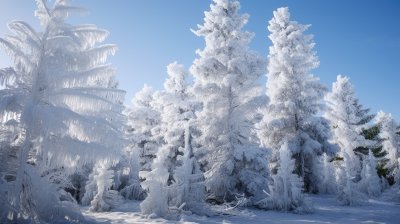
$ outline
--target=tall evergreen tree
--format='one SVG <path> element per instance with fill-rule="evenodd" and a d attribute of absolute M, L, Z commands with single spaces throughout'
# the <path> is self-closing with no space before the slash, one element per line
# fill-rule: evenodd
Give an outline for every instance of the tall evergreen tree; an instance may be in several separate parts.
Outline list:
<path fill-rule="evenodd" d="M 371 122 L 376 115 L 367 115 L 371 117 L 363 121 L 365 122 L 359 125 L 365 125 L 361 132 L 365 139 L 369 140 L 370 144 L 367 146 L 361 146 L 354 149 L 355 152 L 362 161 L 367 155 L 368 157 L 369 151 L 372 151 L 373 155 L 377 158 L 377 171 L 379 176 L 387 177 L 389 174 L 385 164 L 386 164 L 386 156 L 387 152 L 383 149 L 383 145 L 384 139 L 380 135 L 380 125 Z M 367 108 L 366 111 L 370 111 Z"/>
<path fill-rule="evenodd" d="M 163 150 L 168 154 L 164 161 L 167 169 L 169 170 L 170 176 L 168 182 L 168 186 L 174 181 L 173 172 L 178 165 L 181 165 L 177 159 L 179 155 L 183 155 L 182 151 L 185 146 L 185 128 L 187 123 L 195 118 L 195 111 L 196 107 L 190 87 L 187 80 L 189 75 L 188 71 L 185 70 L 184 67 L 176 62 L 167 65 L 167 69 L 168 77 L 164 83 L 164 90 L 155 93 L 154 98 L 154 104 L 156 109 L 160 114 L 160 137 L 162 135 L 163 143 L 158 151 Z"/>
<path fill-rule="evenodd" d="M 379 137 L 383 140 L 382 145 L 382 149 L 386 152 L 385 159 L 385 163 L 384 168 L 388 170 L 388 175 L 389 183 L 393 183 L 396 179 L 400 174 L 400 166 L 399 162 L 400 152 L 400 147 L 399 143 L 400 139 L 400 136 L 396 134 L 397 128 L 397 124 L 393 117 L 389 114 L 384 113 L 383 111 L 379 111 L 376 117 L 376 122 L 380 128 Z"/>
<path fill-rule="evenodd" d="M 143 88 L 138 92 L 137 92 L 132 100 L 132 104 L 126 111 L 128 119 L 129 132 L 128 134 L 131 139 L 131 143 L 130 147 L 132 151 L 137 153 L 139 156 L 140 169 L 143 171 L 150 171 L 152 162 L 158 149 L 161 145 L 163 141 L 160 137 L 160 125 L 161 121 L 160 112 L 154 107 L 154 96 L 155 92 L 152 87 L 145 84 Z"/>
<path fill-rule="evenodd" d="M 374 142 L 366 139 L 362 133 L 367 125 L 366 121 L 370 120 L 370 116 L 367 114 L 368 110 L 361 109 L 362 107 L 359 103 L 354 91 L 353 87 L 350 82 L 349 78 L 338 75 L 336 82 L 332 84 L 332 92 L 328 94 L 326 98 L 328 106 L 328 109 L 325 116 L 330 120 L 333 133 L 333 141 L 338 144 L 342 152 L 346 152 L 351 162 L 347 162 L 345 163 L 352 167 L 347 167 L 350 173 L 350 177 L 355 181 L 359 181 L 362 166 L 361 161 L 362 155 L 357 149 L 370 147 L 374 145 Z"/>
<path fill-rule="evenodd" d="M 22 131 L 20 132 L 21 144 L 18 148 L 18 162 L 16 174 L 10 198 L 5 207 L 9 213 L 7 218 L 15 220 L 24 219 L 43 220 L 50 220 L 59 218 L 56 214 L 61 215 L 61 219 L 72 218 L 55 210 L 64 210 L 57 198 L 51 198 L 51 186 L 42 183 L 41 179 L 35 172 L 36 168 L 50 169 L 62 166 L 67 170 L 73 171 L 88 163 L 107 157 L 111 159 L 118 159 L 125 142 L 121 139 L 124 117 L 121 112 L 123 108 L 123 100 L 125 92 L 116 88 L 115 71 L 111 66 L 105 63 L 109 54 L 114 54 L 116 50 L 116 45 L 97 45 L 106 39 L 108 32 L 93 25 L 70 25 L 65 22 L 68 16 L 82 9 L 70 5 L 68 0 L 55 1 L 54 5 L 50 7 L 47 1 L 38 0 L 36 14 L 43 28 L 43 32 L 37 32 L 25 22 L 19 21 L 10 22 L 9 27 L 15 34 L 0 39 L 0 43 L 13 59 L 14 66 L 1 70 L 2 80 L 14 80 L 0 93 L 0 117 L 8 113 L 14 113 L 18 115 L 16 121 Z"/>
<path fill-rule="evenodd" d="M 319 81 L 319 79 L 310 74 L 310 70 L 318 66 L 319 62 L 313 50 L 314 44 L 311 36 L 303 34 L 310 25 L 302 25 L 290 20 L 290 16 L 288 8 L 280 8 L 273 12 L 274 16 L 269 22 L 268 30 L 272 33 L 268 36 L 272 42 L 269 52 L 267 91 L 270 102 L 263 112 L 264 117 L 257 125 L 258 135 L 263 146 L 272 148 L 273 153 L 272 162 L 275 162 L 279 156 L 279 152 L 286 139 L 290 139 L 292 154 L 296 162 L 295 172 L 304 180 L 306 191 L 318 191 L 317 187 L 318 181 L 322 178 L 317 175 L 319 157 L 325 152 L 331 154 L 335 152 L 335 147 L 328 143 L 330 135 L 329 127 L 326 120 L 318 116 L 318 114 L 323 105 L 322 99 L 326 90 Z"/>
<path fill-rule="evenodd" d="M 148 197 L 142 202 L 141 207 L 142 211 L 146 214 L 156 213 L 159 216 L 167 217 L 171 213 L 169 209 L 171 205 L 171 200 L 183 192 L 176 192 L 172 197 L 170 191 L 171 187 L 176 181 L 174 172 L 178 166 L 182 166 L 182 161 L 177 159 L 183 155 L 186 147 L 192 147 L 185 144 L 185 130 L 188 122 L 194 119 L 194 112 L 195 106 L 187 80 L 188 72 L 180 65 L 175 62 L 167 66 L 167 71 L 169 76 L 164 85 L 165 90 L 154 94 L 154 106 L 160 115 L 160 130 L 159 134 L 163 139 L 163 144 L 159 147 L 150 172 L 145 175 L 146 180 L 142 184 L 148 191 Z"/>
<path fill-rule="evenodd" d="M 370 144 L 367 146 L 360 146 L 354 149 L 355 152 L 361 160 L 367 157 L 370 150 L 376 158 L 377 162 L 377 171 L 379 176 L 387 177 L 389 175 L 389 171 L 386 167 L 386 158 L 387 152 L 383 149 L 383 145 L 384 139 L 380 136 L 381 129 L 380 125 L 372 122 L 375 117 L 375 114 L 370 114 L 370 109 L 363 109 L 361 104 L 359 104 L 357 100 L 357 105 L 359 108 L 359 115 L 365 118 L 358 124 L 360 127 L 363 126 L 361 133 L 365 139 L 369 140 Z"/>
<path fill-rule="evenodd" d="M 367 139 L 364 137 L 363 132 L 366 128 L 371 117 L 366 109 L 363 109 L 356 97 L 353 87 L 350 82 L 349 78 L 338 75 L 336 82 L 332 84 L 332 92 L 327 95 L 326 97 L 328 108 L 326 112 L 326 116 L 331 123 L 333 135 L 333 141 L 340 146 L 340 151 L 338 155 L 340 159 L 336 161 L 337 165 L 337 171 L 338 199 L 342 204 L 349 205 L 356 205 L 361 203 L 364 199 L 363 195 L 356 191 L 358 183 L 361 179 L 361 175 L 362 165 L 361 160 L 364 156 L 358 149 L 363 148 L 367 148 L 374 146 L 375 142 Z"/>
<path fill-rule="evenodd" d="M 259 148 L 253 133 L 253 127 L 256 109 L 262 102 L 261 89 L 256 82 L 264 71 L 263 59 L 255 53 L 249 50 L 249 44 L 253 34 L 241 30 L 248 20 L 248 15 L 239 14 L 240 3 L 236 0 L 214 0 L 210 10 L 205 13 L 204 24 L 197 27 L 195 34 L 205 38 L 205 49 L 197 51 L 199 57 L 194 62 L 191 68 L 191 72 L 195 77 L 194 92 L 195 96 L 202 104 L 203 108 L 198 114 L 197 125 L 201 133 L 200 137 L 196 138 L 201 147 L 195 150 L 196 154 L 207 155 L 200 159 L 205 173 L 205 182 L 208 192 L 208 198 L 217 202 L 230 201 L 235 200 L 235 194 L 258 198 L 263 196 L 262 190 L 267 186 L 268 170 L 265 152 Z"/>

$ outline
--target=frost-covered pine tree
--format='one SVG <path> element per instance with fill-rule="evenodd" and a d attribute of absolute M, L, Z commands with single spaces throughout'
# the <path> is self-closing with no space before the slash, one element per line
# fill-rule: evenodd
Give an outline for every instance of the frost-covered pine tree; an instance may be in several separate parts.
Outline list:
<path fill-rule="evenodd" d="M 361 147 L 367 147 L 371 146 L 372 142 L 366 139 L 362 134 L 362 130 L 366 127 L 364 123 L 365 117 L 365 113 L 363 113 L 357 99 L 353 88 L 348 77 L 344 77 L 339 75 L 336 82 L 332 86 L 332 92 L 327 95 L 326 98 L 328 108 L 326 112 L 326 116 L 331 123 L 333 135 L 333 141 L 340 147 L 342 154 L 345 152 L 351 162 L 346 163 L 346 169 L 349 169 L 349 176 L 353 181 L 358 181 L 362 166 L 360 159 L 361 155 L 357 155 L 355 149 Z"/>
<path fill-rule="evenodd" d="M 170 214 L 169 207 L 169 196 L 168 192 L 167 183 L 169 178 L 169 174 L 168 169 L 165 164 L 166 159 L 168 156 L 168 151 L 160 149 L 158 153 L 157 151 L 157 155 L 153 161 L 150 172 L 146 173 L 144 182 L 142 182 L 142 186 L 147 192 L 147 196 L 144 201 L 140 204 L 141 212 L 146 215 L 164 217 L 168 218 Z"/>
<path fill-rule="evenodd" d="M 202 109 L 198 114 L 196 126 L 202 134 L 196 140 L 201 147 L 195 149 L 195 155 L 203 155 L 200 162 L 205 171 L 205 182 L 208 192 L 208 199 L 217 201 L 218 203 L 235 200 L 236 194 L 257 198 L 263 197 L 262 191 L 266 186 L 269 173 L 265 152 L 259 148 L 256 138 L 253 133 L 253 127 L 256 110 L 262 103 L 261 89 L 256 82 L 264 71 L 264 63 L 262 58 L 250 50 L 248 46 L 252 38 L 252 33 L 242 31 L 243 26 L 248 22 L 248 15 L 239 13 L 240 3 L 236 0 L 214 0 L 210 10 L 205 12 L 204 25 L 198 25 L 198 29 L 193 32 L 197 35 L 205 38 L 205 49 L 197 51 L 198 57 L 194 62 L 190 70 L 195 79 L 194 92 L 196 99 L 202 103 Z"/>
<path fill-rule="evenodd" d="M 122 196 L 118 194 L 116 190 L 111 189 L 113 185 L 114 171 L 110 169 L 112 164 L 110 160 L 104 159 L 106 160 L 101 160 L 96 163 L 90 176 L 85 188 L 85 194 L 82 200 L 82 204 L 86 205 L 90 205 L 90 210 L 95 211 L 108 211 L 113 208 L 122 203 Z"/>
<path fill-rule="evenodd" d="M 269 190 L 268 197 L 259 202 L 257 205 L 262 208 L 267 209 L 271 209 L 285 211 L 292 211 L 301 213 L 311 211 L 311 207 L 304 201 L 304 197 L 302 192 L 303 188 L 303 180 L 295 172 L 295 161 L 292 157 L 292 152 L 293 150 L 289 147 L 297 147 L 297 143 L 291 145 L 292 143 L 286 140 L 279 151 L 279 158 L 277 170 L 276 174 L 272 175 L 273 183 L 269 186 Z"/>
<path fill-rule="evenodd" d="M 392 176 L 395 180 L 393 181 L 400 181 L 395 177 L 399 177 L 400 173 L 400 166 L 399 162 L 400 154 L 400 146 L 399 144 L 400 140 L 400 136 L 396 134 L 397 128 L 397 124 L 391 114 L 387 114 L 382 111 L 379 111 L 374 121 L 379 125 L 380 129 L 379 137 L 383 140 L 382 144 L 383 150 L 387 153 L 385 157 L 387 161 L 385 167 L 389 172 L 389 176 Z"/>
<path fill-rule="evenodd" d="M 358 187 L 360 191 L 365 193 L 369 196 L 376 197 L 380 195 L 381 193 L 382 188 L 381 181 L 377 173 L 376 164 L 376 159 L 371 150 L 369 150 L 368 158 L 363 159 L 363 167 L 361 173 L 361 179 L 359 183 L 358 181 Z"/>
<path fill-rule="evenodd" d="M 21 133 L 22 143 L 18 151 L 18 163 L 16 175 L 9 201 L 10 205 L 8 219 L 19 220 L 19 219 L 50 220 L 59 218 L 64 219 L 70 216 L 59 212 L 66 209 L 58 199 L 51 196 L 51 186 L 43 184 L 37 173 L 35 168 L 44 169 L 56 168 L 62 166 L 68 171 L 75 171 L 85 164 L 107 157 L 111 159 L 117 159 L 125 142 L 121 139 L 124 117 L 121 112 L 123 108 L 123 100 L 125 92 L 116 88 L 115 71 L 110 65 L 105 63 L 109 54 L 114 54 L 116 50 L 116 45 L 97 45 L 106 39 L 108 32 L 98 28 L 94 25 L 70 25 L 65 22 L 69 15 L 83 10 L 70 5 L 69 0 L 59 0 L 54 2 L 52 6 L 45 0 L 37 0 L 37 8 L 35 15 L 39 18 L 43 31 L 39 33 L 26 23 L 21 21 L 10 22 L 9 27 L 15 34 L 0 39 L 0 45 L 4 47 L 13 60 L 14 66 L 2 70 L 1 75 L 3 80 L 12 80 L 12 85 L 7 85 L 5 89 L 1 90 L 0 99 L 0 114 L 13 113 L 18 115 L 18 126 L 23 129 Z"/>
<path fill-rule="evenodd" d="M 204 176 L 196 159 L 194 155 L 191 142 L 192 140 L 192 136 L 190 132 L 190 127 L 189 122 L 186 126 L 185 135 L 185 143 L 183 151 L 183 155 L 177 159 L 181 161 L 182 165 L 178 166 L 174 172 L 174 183 L 170 187 L 169 191 L 171 196 L 170 206 L 190 211 L 197 214 L 205 214 L 206 212 L 204 205 L 205 199 L 205 193 Z"/>
<path fill-rule="evenodd" d="M 327 95 L 326 98 L 328 108 L 325 115 L 331 123 L 333 135 L 333 140 L 340 148 L 339 156 L 344 159 L 341 161 L 337 161 L 337 172 L 338 198 L 339 202 L 345 205 L 356 205 L 361 203 L 365 199 L 363 195 L 356 191 L 357 187 L 356 182 L 360 181 L 362 164 L 361 163 L 361 159 L 362 155 L 356 153 L 355 148 L 366 147 L 372 146 L 372 142 L 368 140 L 362 135 L 362 131 L 366 126 L 366 120 L 370 119 L 366 110 L 363 110 L 356 97 L 353 87 L 350 82 L 349 78 L 338 75 L 336 82 L 332 84 L 332 92 Z"/>
<path fill-rule="evenodd" d="M 162 143 L 162 139 L 160 139 L 160 122 L 161 124 L 160 112 L 154 106 L 154 92 L 153 88 L 145 84 L 141 90 L 135 94 L 135 96 L 132 100 L 132 105 L 126 111 L 128 119 L 129 133 L 131 140 L 131 151 L 137 152 L 139 156 L 140 169 L 147 172 L 151 170 L 151 165 L 158 149 Z"/>
<path fill-rule="evenodd" d="M 342 162 L 338 163 L 336 171 L 337 193 L 337 199 L 340 204 L 349 206 L 362 204 L 366 200 L 365 195 L 359 192 L 356 184 L 353 180 L 352 171 L 351 169 L 352 165 L 351 166 L 352 161 L 350 156 L 348 156 L 347 152 L 343 150 L 339 152 L 339 156 L 343 158 Z"/>
<path fill-rule="evenodd" d="M 318 184 L 322 178 L 318 173 L 320 156 L 324 153 L 333 154 L 336 148 L 328 142 L 330 135 L 329 127 L 327 121 L 317 115 L 323 107 L 323 97 L 326 90 L 319 81 L 319 79 L 310 74 L 310 71 L 318 66 L 319 62 L 313 50 L 314 44 L 311 36 L 303 33 L 308 29 L 310 25 L 302 25 L 294 21 L 290 21 L 290 11 L 286 8 L 279 8 L 273 13 L 273 17 L 269 22 L 268 30 L 272 33 L 268 36 L 272 42 L 269 51 L 268 76 L 267 85 L 267 95 L 271 100 L 263 112 L 263 119 L 256 125 L 258 136 L 263 146 L 273 149 L 272 162 L 276 162 L 280 150 L 288 137 L 293 139 L 291 153 L 296 162 L 295 171 L 303 179 L 305 190 L 314 192 L 318 190 Z"/>
<path fill-rule="evenodd" d="M 154 103 L 156 110 L 160 112 L 160 134 L 164 144 L 159 149 L 158 154 L 161 150 L 168 154 L 165 161 L 165 165 L 170 174 L 168 181 L 168 186 L 174 181 L 173 174 L 173 170 L 179 165 L 181 165 L 177 159 L 178 156 L 183 154 L 182 150 L 185 146 L 185 128 L 187 123 L 195 117 L 196 102 L 195 104 L 193 98 L 187 79 L 189 74 L 184 68 L 184 67 L 176 62 L 167 65 L 168 78 L 164 81 L 164 90 L 154 93 Z"/>
<path fill-rule="evenodd" d="M 143 186 L 148 190 L 148 196 L 140 205 L 142 213 L 152 216 L 157 216 L 168 218 L 175 218 L 180 215 L 183 211 L 190 211 L 197 214 L 205 214 L 207 211 L 204 204 L 205 196 L 204 176 L 196 159 L 194 156 L 191 144 L 191 136 L 189 123 L 183 125 L 185 126 L 184 148 L 179 148 L 183 155 L 179 155 L 178 158 L 180 165 L 173 170 L 173 181 L 170 185 L 168 181 L 171 176 L 167 169 L 168 155 L 167 150 L 160 149 L 152 166 L 152 171 L 146 174 L 146 181 L 143 182 Z"/>
<path fill-rule="evenodd" d="M 183 165 L 183 161 L 178 159 L 184 155 L 186 147 L 191 148 L 185 140 L 185 130 L 188 123 L 194 119 L 194 112 L 196 105 L 193 100 L 187 80 L 188 72 L 180 65 L 175 62 L 167 66 L 168 78 L 164 84 L 164 90 L 154 94 L 154 103 L 156 110 L 160 112 L 160 134 L 163 138 L 164 144 L 160 146 L 150 172 L 146 174 L 143 186 L 149 191 L 148 196 L 141 205 L 142 211 L 146 214 L 154 213 L 159 216 L 166 216 L 171 215 L 170 206 L 179 208 L 194 209 L 195 200 L 192 205 L 187 200 L 187 192 L 177 191 L 180 186 L 177 186 L 177 181 L 180 183 L 187 180 L 175 179 L 175 171 L 177 167 Z M 167 201 L 159 204 L 158 200 Z M 160 191 L 164 192 L 166 195 L 160 195 Z M 156 202 L 158 205 L 151 204 Z"/>
<path fill-rule="evenodd" d="M 335 158 L 333 158 L 325 153 L 324 154 L 321 159 L 321 170 L 320 170 L 322 178 L 321 183 L 319 183 L 319 193 L 332 194 L 337 193 L 337 189 L 336 176 Z"/>
<path fill-rule="evenodd" d="M 139 172 L 141 168 L 139 160 L 139 152 L 134 149 L 136 148 L 127 147 L 119 162 L 114 169 L 116 170 L 114 177 L 115 181 L 114 182 L 114 189 L 117 189 L 124 198 L 132 200 L 143 200 L 147 194 L 141 186 Z"/>

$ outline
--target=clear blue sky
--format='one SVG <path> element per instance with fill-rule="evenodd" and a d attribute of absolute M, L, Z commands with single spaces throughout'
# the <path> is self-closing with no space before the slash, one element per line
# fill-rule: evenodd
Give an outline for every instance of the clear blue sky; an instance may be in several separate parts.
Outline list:
<path fill-rule="evenodd" d="M 394 115 L 396 119 L 400 119 L 399 87 L 400 77 L 400 0 L 362 0 L 330 1 L 308 0 L 303 1 L 293 0 L 241 0 L 242 12 L 250 14 L 250 21 L 244 29 L 256 33 L 251 46 L 266 59 L 270 42 L 267 38 L 268 32 L 266 28 L 268 20 L 272 17 L 272 11 L 278 7 L 288 6 L 294 20 L 304 24 L 313 24 L 308 33 L 313 34 L 316 44 L 316 50 L 321 62 L 320 67 L 312 72 L 329 88 L 339 73 L 350 77 L 362 104 L 376 112 L 381 109 Z M 205 10 L 208 10 L 211 0 L 104 0 L 74 0 L 75 4 L 89 9 L 89 15 L 81 17 L 75 17 L 70 22 L 93 23 L 112 32 L 106 43 L 117 43 L 119 50 L 116 56 L 112 57 L 111 61 L 117 69 L 121 88 L 127 91 L 126 103 L 146 83 L 158 89 L 162 88 L 162 84 L 166 76 L 166 65 L 176 60 L 188 68 L 196 56 L 194 50 L 204 47 L 204 41 L 190 32 L 190 28 L 196 28 L 196 24 L 202 24 Z M 24 20 L 38 27 L 38 23 L 32 14 L 35 7 L 34 1 L 20 0 L 2 0 L 0 12 L 0 37 L 7 33 L 6 23 L 12 19 Z M 2 50 L 0 54 L 0 68 L 10 63 Z M 265 86 L 265 77 L 261 82 Z"/>

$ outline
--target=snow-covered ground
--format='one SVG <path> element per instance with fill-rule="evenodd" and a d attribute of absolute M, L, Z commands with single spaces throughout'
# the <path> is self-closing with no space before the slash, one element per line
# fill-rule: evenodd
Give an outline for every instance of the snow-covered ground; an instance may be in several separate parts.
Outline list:
<path fill-rule="evenodd" d="M 127 223 L 219 223 L 303 223 L 338 223 L 342 224 L 347 223 L 400 223 L 400 204 L 392 202 L 387 196 L 392 194 L 387 194 L 376 200 L 370 199 L 366 205 L 349 207 L 350 206 L 340 206 L 336 201 L 334 196 L 327 195 L 317 196 L 313 195 L 309 196 L 314 205 L 315 211 L 311 214 L 297 214 L 271 211 L 267 211 L 252 209 L 237 209 L 229 211 L 224 214 L 208 217 L 192 215 L 183 216 L 180 221 L 171 221 L 159 218 L 153 219 L 148 219 L 144 216 L 140 214 L 139 202 L 129 201 L 119 208 L 111 212 L 95 213 L 89 212 L 87 208 L 83 208 L 83 213 L 88 219 L 92 219 L 100 223 L 120 224 Z"/>

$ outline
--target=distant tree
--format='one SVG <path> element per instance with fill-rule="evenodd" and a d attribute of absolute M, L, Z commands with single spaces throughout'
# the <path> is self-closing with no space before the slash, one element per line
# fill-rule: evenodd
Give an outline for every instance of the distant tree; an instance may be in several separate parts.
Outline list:
<path fill-rule="evenodd" d="M 357 183 L 352 180 L 354 179 L 351 168 L 352 166 L 352 161 L 345 150 L 341 150 L 338 155 L 343 158 L 341 162 L 337 161 L 336 177 L 337 185 L 337 199 L 340 204 L 350 206 L 359 205 L 365 202 L 366 198 L 364 194 L 360 193 L 357 187 Z"/>
<path fill-rule="evenodd" d="M 382 186 L 381 181 L 377 173 L 376 166 L 376 159 L 371 150 L 370 149 L 368 156 L 368 158 L 363 159 L 363 167 L 361 173 L 361 180 L 358 184 L 358 186 L 361 191 L 361 192 L 365 192 L 368 196 L 372 196 L 375 197 L 380 195 L 382 190 Z"/>
<path fill-rule="evenodd" d="M 364 137 L 366 139 L 370 141 L 370 146 L 360 146 L 354 149 L 355 152 L 361 160 L 367 156 L 368 156 L 370 149 L 376 158 L 377 162 L 377 171 L 379 176 L 385 178 L 389 176 L 389 171 L 386 167 L 387 158 L 386 160 L 387 151 L 383 150 L 383 145 L 384 139 L 380 137 L 381 128 L 378 123 L 373 123 L 373 119 L 375 118 L 375 114 L 370 114 L 370 109 L 363 109 L 361 104 L 357 103 L 358 108 L 359 106 L 359 114 L 365 118 L 357 125 L 363 126 L 361 133 Z"/>
<path fill-rule="evenodd" d="M 108 211 L 113 208 L 122 203 L 122 196 L 118 194 L 118 191 L 112 189 L 113 183 L 114 171 L 110 169 L 112 165 L 110 161 L 106 160 L 101 160 L 96 163 L 91 174 L 90 174 L 88 182 L 85 189 L 86 191 L 84 196 L 82 200 L 82 204 L 86 205 L 90 205 L 90 210 L 95 211 Z"/>
<path fill-rule="evenodd" d="M 270 191 L 267 198 L 259 202 L 258 205 L 259 207 L 267 209 L 273 209 L 285 211 L 304 212 L 310 212 L 312 208 L 304 201 L 303 190 L 303 181 L 299 175 L 293 172 L 295 169 L 295 161 L 292 157 L 291 142 L 286 140 L 279 151 L 279 156 L 277 172 L 272 176 L 273 182 L 270 186 Z M 296 142 L 293 146 L 297 147 Z"/>
<path fill-rule="evenodd" d="M 189 75 L 188 71 L 185 70 L 184 67 L 176 62 L 167 65 L 167 69 L 168 77 L 164 83 L 164 90 L 154 93 L 154 102 L 155 108 L 160 114 L 160 133 L 163 143 L 158 152 L 161 150 L 165 151 L 168 155 L 165 159 L 165 164 L 170 174 L 168 181 L 168 186 L 174 181 L 173 172 L 177 166 L 181 165 L 178 160 L 178 156 L 183 155 L 182 151 L 185 146 L 185 128 L 187 123 L 195 118 L 196 103 L 195 103 L 187 80 Z"/>
<path fill-rule="evenodd" d="M 272 42 L 269 52 L 267 95 L 270 99 L 268 106 L 264 109 L 262 121 L 257 124 L 258 136 L 263 146 L 272 148 L 272 162 L 275 167 L 280 150 L 288 137 L 292 140 L 291 154 L 295 159 L 295 173 L 301 176 L 306 191 L 314 192 L 318 191 L 318 184 L 322 178 L 318 173 L 320 156 L 325 152 L 331 155 L 337 151 L 335 147 L 329 143 L 330 133 L 327 121 L 318 115 L 323 106 L 323 98 L 326 88 L 322 86 L 318 79 L 310 74 L 310 70 L 318 66 L 319 62 L 313 50 L 314 44 L 311 36 L 303 34 L 310 25 L 302 25 L 290 20 L 289 8 L 278 8 L 269 22 L 268 30 L 272 33 L 268 36 Z"/>
<path fill-rule="evenodd" d="M 399 143 L 400 139 L 400 136 L 396 134 L 397 128 L 397 124 L 393 117 L 389 114 L 384 113 L 383 111 L 379 111 L 375 119 L 377 124 L 380 129 L 379 136 L 382 140 L 382 150 L 386 153 L 385 158 L 385 162 L 384 167 L 387 171 L 389 183 L 393 184 L 394 181 L 398 181 L 400 180 L 395 180 L 398 175 L 399 177 L 400 169 L 399 159 L 400 155 L 400 147 Z"/>
<path fill-rule="evenodd" d="M 205 38 L 205 49 L 196 51 L 199 56 L 194 62 L 191 68 L 191 72 L 195 77 L 194 94 L 204 107 L 198 114 L 197 125 L 201 133 L 200 137 L 196 139 L 201 146 L 195 153 L 205 155 L 200 161 L 205 171 L 205 182 L 208 193 L 208 199 L 220 203 L 227 201 L 234 201 L 237 194 L 250 198 L 259 198 L 263 196 L 262 191 L 266 187 L 269 174 L 265 152 L 258 146 L 256 138 L 253 133 L 253 126 L 257 108 L 262 104 L 261 89 L 256 82 L 264 71 L 264 63 L 262 57 L 248 49 L 253 34 L 242 31 L 242 27 L 248 22 L 248 15 L 239 14 L 240 3 L 235 0 L 214 0 L 210 10 L 205 13 L 204 24 L 199 26 L 194 33 Z"/>
<path fill-rule="evenodd" d="M 168 218 L 170 215 L 169 204 L 169 195 L 168 191 L 167 184 L 169 178 L 169 174 L 167 166 L 165 165 L 165 161 L 168 156 L 168 151 L 160 149 L 151 166 L 151 171 L 146 173 L 144 182 L 142 182 L 142 186 L 147 192 L 147 196 L 144 201 L 140 205 L 141 211 L 143 214 L 150 215 L 155 214 L 156 216 Z"/>
<path fill-rule="evenodd" d="M 362 203 L 365 197 L 355 190 L 360 185 L 362 166 L 361 162 L 364 155 L 360 150 L 362 148 L 368 148 L 376 146 L 376 142 L 365 138 L 364 131 L 369 128 L 368 123 L 374 116 L 368 114 L 369 110 L 363 109 L 358 100 L 348 77 L 344 77 L 339 75 L 336 82 L 332 86 L 332 91 L 326 97 L 328 108 L 325 116 L 330 120 L 332 126 L 333 140 L 341 148 L 336 162 L 337 168 L 338 200 L 345 205 L 356 205 Z"/>
<path fill-rule="evenodd" d="M 171 206 L 185 210 L 188 210 L 194 213 L 202 215 L 207 214 L 205 207 L 205 193 L 204 176 L 196 159 L 194 155 L 191 143 L 192 139 L 192 135 L 190 133 L 190 126 L 189 122 L 186 126 L 185 135 L 185 143 L 182 156 L 179 156 L 178 160 L 180 160 L 182 164 L 176 168 L 174 176 L 174 183 L 171 185 L 170 190 L 171 199 L 170 206 Z"/>
<path fill-rule="evenodd" d="M 366 121 L 370 120 L 371 116 L 367 114 L 368 110 L 363 110 L 356 97 L 353 87 L 350 82 L 349 78 L 338 75 L 336 82 L 332 84 L 332 92 L 328 94 L 326 98 L 328 106 L 326 116 L 331 122 L 333 134 L 333 141 L 338 144 L 342 152 L 346 152 L 351 162 L 347 163 L 350 167 L 347 167 L 351 179 L 356 182 L 360 180 L 360 174 L 362 166 L 361 162 L 362 154 L 356 149 L 371 147 L 375 143 L 374 142 L 365 138 L 362 132 L 367 126 L 368 128 Z"/>
<path fill-rule="evenodd" d="M 386 158 L 387 152 L 383 148 L 383 141 L 385 140 L 380 137 L 380 126 L 371 122 L 376 115 L 369 115 L 372 117 L 364 125 L 364 127 L 361 132 L 365 139 L 369 140 L 371 144 L 368 146 L 362 146 L 358 147 L 354 150 L 361 160 L 368 155 L 370 150 L 372 151 L 377 160 L 377 172 L 379 176 L 387 177 L 389 175 L 388 170 L 386 166 L 387 159 Z M 369 111 L 369 109 L 366 110 Z"/>
<path fill-rule="evenodd" d="M 326 153 L 322 156 L 321 161 L 320 176 L 322 176 L 321 183 L 318 184 L 319 188 L 318 186 L 319 193 L 332 194 L 333 194 L 337 193 L 336 172 L 336 168 L 335 164 L 337 163 L 336 158 L 337 160 L 337 155 L 334 156 L 336 157 L 328 156 Z"/>
<path fill-rule="evenodd" d="M 91 163 L 106 157 L 117 160 L 125 142 L 121 139 L 124 120 L 122 113 L 125 92 L 116 88 L 115 71 L 111 66 L 105 63 L 109 54 L 115 54 L 116 45 L 97 45 L 108 37 L 108 32 L 93 25 L 70 25 L 65 22 L 69 15 L 83 10 L 69 4 L 68 0 L 55 1 L 51 8 L 46 1 L 38 0 L 36 14 L 43 28 L 43 32 L 37 32 L 26 23 L 21 21 L 10 22 L 9 27 L 15 34 L 0 39 L 0 43 L 13 59 L 14 66 L 1 70 L 1 80 L 8 83 L 5 89 L 0 90 L 0 117 L 10 113 L 17 115 L 15 120 L 21 130 L 18 137 L 21 142 L 17 150 L 18 162 L 15 174 L 15 180 L 9 183 L 13 185 L 6 208 L 11 213 L 2 220 L 9 219 L 15 220 L 26 219 L 36 220 L 75 219 L 70 215 L 59 211 L 66 211 L 72 205 L 64 206 L 56 197 L 52 199 L 52 186 L 45 184 L 36 172 L 62 167 L 68 172 L 79 170 L 84 164 Z"/>
<path fill-rule="evenodd" d="M 160 112 L 154 106 L 154 96 L 155 92 L 152 87 L 145 85 L 140 91 L 136 93 L 132 101 L 132 105 L 126 110 L 128 121 L 129 131 L 128 135 L 131 140 L 130 150 L 139 154 L 140 169 L 147 172 L 151 170 L 151 165 L 157 151 L 163 142 L 163 139 L 160 139 L 160 125 L 161 121 Z"/>
<path fill-rule="evenodd" d="M 171 214 L 170 207 L 193 210 L 193 205 L 190 200 L 196 203 L 196 197 L 202 197 L 201 195 L 193 196 L 193 192 L 189 192 L 188 186 L 181 186 L 181 184 L 187 184 L 191 176 L 187 174 L 180 168 L 177 175 L 175 172 L 177 168 L 184 165 L 187 172 L 192 172 L 190 166 L 194 165 L 196 160 L 194 157 L 189 159 L 184 153 L 191 153 L 186 151 L 193 147 L 185 135 L 190 135 L 187 125 L 195 118 L 195 113 L 196 104 L 193 100 L 193 95 L 191 94 L 190 87 L 187 82 L 188 72 L 180 65 L 175 62 L 167 66 L 168 78 L 164 84 L 164 90 L 154 94 L 154 102 L 155 108 L 160 114 L 160 134 L 163 138 L 164 142 L 158 150 L 151 171 L 146 174 L 146 179 L 142 184 L 149 191 L 148 196 L 141 205 L 142 211 L 147 214 L 152 213 L 165 217 Z M 160 191 L 155 188 L 163 188 L 166 195 L 160 196 Z M 166 201 L 161 203 L 162 207 L 153 204 L 158 203 L 157 199 Z M 191 161 L 182 161 L 181 157 Z M 189 199 L 189 193 L 194 198 Z M 197 173 L 202 177 L 202 172 Z M 181 178 L 189 178 L 188 180 Z"/>
<path fill-rule="evenodd" d="M 139 153 L 134 149 L 130 147 L 127 147 L 118 164 L 110 169 L 115 171 L 114 178 L 113 189 L 118 190 L 123 197 L 127 199 L 134 200 L 142 200 L 145 198 L 146 194 L 145 190 L 141 186 L 141 182 L 139 174 L 140 169 L 141 169 L 139 161 Z"/>

